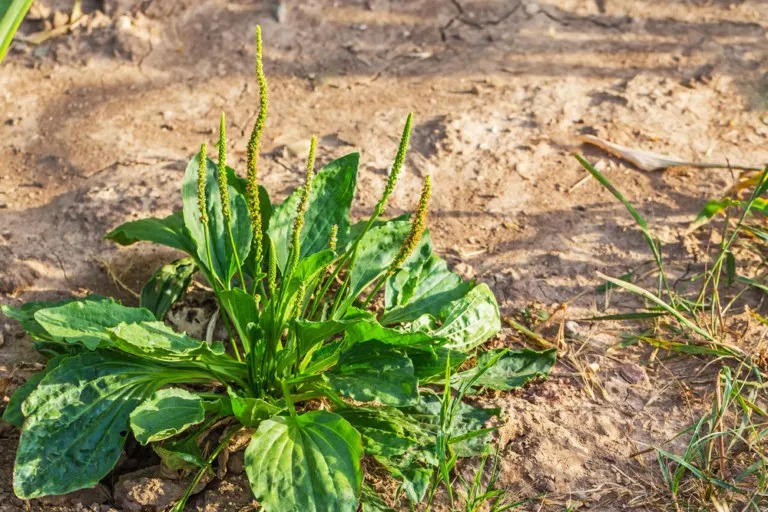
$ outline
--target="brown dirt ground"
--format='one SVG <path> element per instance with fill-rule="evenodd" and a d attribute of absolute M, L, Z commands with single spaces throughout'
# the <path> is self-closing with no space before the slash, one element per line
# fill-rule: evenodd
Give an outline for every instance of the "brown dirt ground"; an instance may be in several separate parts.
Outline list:
<path fill-rule="evenodd" d="M 101 239 L 106 230 L 126 220 L 169 213 L 179 202 L 178 187 L 187 160 L 202 141 L 213 142 L 218 112 L 228 113 L 234 158 L 244 162 L 246 139 L 259 101 L 254 75 L 254 25 L 263 25 L 271 110 L 263 153 L 264 183 L 277 199 L 301 181 L 303 153 L 312 132 L 320 136 L 319 162 L 358 148 L 363 153 L 357 213 L 371 207 L 381 189 L 406 112 L 415 111 L 417 122 L 406 175 L 392 204 L 392 214 L 413 208 L 422 176 L 431 174 L 435 182 L 430 224 L 437 247 L 462 274 L 490 283 L 506 316 L 533 303 L 550 310 L 586 292 L 568 305 L 567 318 L 573 321 L 605 310 L 605 298 L 594 293 L 597 270 L 616 277 L 650 258 L 644 242 L 621 205 L 585 173 L 569 154 L 579 150 L 599 166 L 644 214 L 674 260 L 696 262 L 700 244 L 683 233 L 705 199 L 719 195 L 737 179 L 729 171 L 686 169 L 647 174 L 592 148 L 577 146 L 579 134 L 595 134 L 622 144 L 697 159 L 760 165 L 768 161 L 768 96 L 768 4 L 759 0 L 561 0 L 285 1 L 278 17 L 275 2 L 205 0 L 83 1 L 87 18 L 69 33 L 37 45 L 15 42 L 0 72 L 0 299 L 9 304 L 90 291 L 136 303 L 132 293 L 171 252 L 147 246 L 121 249 Z M 669 505 L 653 454 L 631 457 L 649 446 L 661 445 L 685 427 L 707 402 L 711 380 L 686 381 L 691 361 L 677 360 L 647 365 L 645 351 L 617 348 L 617 326 L 580 324 L 552 378 L 523 392 L 487 399 L 504 408 L 502 483 L 515 496 L 535 498 L 530 510 L 663 510 Z M 26 504 L 11 495 L 11 471 L 17 433 L 0 426 L 0 510 L 111 510 L 110 491 Z M 0 319 L 0 381 L 12 391 L 40 362 L 16 324 Z M 250 500 L 241 476 L 212 483 L 194 505 L 199 510 L 248 510 Z M 42 19 L 24 22 L 23 35 L 43 30 L 70 2 L 43 1 Z M 632 305 L 619 293 L 611 298 L 612 311 Z M 505 328 L 500 340 L 512 344 L 520 342 L 514 331 Z"/>

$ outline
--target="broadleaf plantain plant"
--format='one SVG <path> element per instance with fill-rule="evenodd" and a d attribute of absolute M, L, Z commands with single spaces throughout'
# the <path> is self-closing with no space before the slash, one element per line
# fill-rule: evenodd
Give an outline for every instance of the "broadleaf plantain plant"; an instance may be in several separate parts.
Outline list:
<path fill-rule="evenodd" d="M 550 370 L 555 353 L 497 351 L 480 355 L 475 369 L 473 351 L 501 328 L 497 302 L 487 285 L 462 281 L 433 251 L 425 221 L 431 185 L 427 178 L 414 216 L 382 219 L 404 161 L 413 119 L 408 117 L 384 193 L 369 218 L 353 224 L 348 217 L 357 179 L 358 154 L 343 156 L 314 173 L 316 139 L 312 139 L 305 183 L 274 209 L 258 180 L 257 157 L 267 109 L 267 90 L 261 62 L 261 36 L 257 30 L 257 70 L 262 103 L 248 147 L 246 179 L 226 165 L 225 121 L 222 115 L 217 163 L 208 159 L 205 144 L 188 165 L 182 184 L 182 210 L 162 219 L 147 219 L 124 223 L 106 236 L 123 246 L 146 240 L 184 251 L 188 257 L 161 268 L 144 287 L 138 309 L 96 296 L 55 303 L 29 303 L 17 308 L 3 306 L 5 314 L 19 321 L 36 342 L 36 348 L 50 357 L 47 368 L 15 391 L 2 418 L 22 428 L 14 473 L 14 490 L 22 499 L 65 493 L 96 484 L 114 468 L 130 432 L 140 444 L 150 444 L 168 467 L 198 471 L 188 492 L 175 506 L 181 511 L 190 493 L 234 433 L 245 429 L 253 436 L 245 452 L 245 469 L 256 498 L 268 511 L 356 510 L 362 494 L 361 456 L 370 455 L 399 480 L 408 499 L 421 502 L 441 457 L 467 456 L 484 451 L 485 422 L 499 411 L 454 403 L 448 423 L 444 418 L 450 394 L 431 391 L 432 384 L 462 389 L 461 396 L 483 388 L 510 389 Z M 227 343 L 196 340 L 167 326 L 161 320 L 198 271 L 213 289 L 229 334 Z M 219 445 L 210 447 L 211 436 L 218 436 Z"/>

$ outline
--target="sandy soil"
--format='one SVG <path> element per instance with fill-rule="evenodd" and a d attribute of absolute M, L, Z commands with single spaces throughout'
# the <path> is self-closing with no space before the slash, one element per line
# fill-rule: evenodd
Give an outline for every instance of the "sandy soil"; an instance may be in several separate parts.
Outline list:
<path fill-rule="evenodd" d="M 368 209 L 380 192 L 405 114 L 414 110 L 417 121 L 406 175 L 392 204 L 392 213 L 413 209 L 423 175 L 434 177 L 434 199 L 430 220 L 434 242 L 459 272 L 490 284 L 506 316 L 531 305 L 551 311 L 568 302 L 567 319 L 576 320 L 605 310 L 605 297 L 594 293 L 597 271 L 618 276 L 650 259 L 645 243 L 621 205 L 582 170 L 570 153 L 581 151 L 608 175 L 646 217 L 673 260 L 695 263 L 701 244 L 683 233 L 705 200 L 718 195 L 737 179 L 727 170 L 682 169 L 646 174 L 593 148 L 579 146 L 578 135 L 595 133 L 616 143 L 697 159 L 760 165 L 768 161 L 768 36 L 768 4 L 759 0 L 560 0 L 286 1 L 282 3 L 214 0 L 83 1 L 86 18 L 69 33 L 37 45 L 15 42 L 0 75 L 0 302 L 12 304 L 88 291 L 116 296 L 129 303 L 151 271 L 173 254 L 149 246 L 121 249 L 101 239 L 106 230 L 129 219 L 169 213 L 179 202 L 178 187 L 187 160 L 201 142 L 213 142 L 219 111 L 227 112 L 234 146 L 230 157 L 244 162 L 246 140 L 259 100 L 254 75 L 254 24 L 263 25 L 271 109 L 262 158 L 266 187 L 279 199 L 301 181 L 302 157 L 311 133 L 320 135 L 319 162 L 359 148 L 363 153 L 357 212 Z M 582 323 L 565 341 L 566 353 L 550 380 L 522 392 L 487 399 L 504 409 L 502 482 L 514 496 L 534 498 L 530 510 L 664 510 L 668 505 L 653 453 L 632 455 L 665 442 L 685 427 L 706 402 L 707 376 L 688 382 L 691 360 L 648 365 L 643 350 L 617 348 L 618 326 Z M 116 504 L 109 484 L 88 493 L 26 505 L 11 495 L 11 471 L 17 433 L 0 425 L 0 510 L 112 510 Z M 10 393 L 41 363 L 16 324 L 0 319 L 0 392 Z M 247 485 L 236 475 L 212 482 L 194 505 L 198 510 L 250 510 Z M 60 21 L 70 2 L 48 0 L 20 30 L 28 35 Z M 609 305 L 614 311 L 632 305 L 628 298 L 614 294 Z M 513 330 L 505 329 L 502 342 L 520 343 Z"/>

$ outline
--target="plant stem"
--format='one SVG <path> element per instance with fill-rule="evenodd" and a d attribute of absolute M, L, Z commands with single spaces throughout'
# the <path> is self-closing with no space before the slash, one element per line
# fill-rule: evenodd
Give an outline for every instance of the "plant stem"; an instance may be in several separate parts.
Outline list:
<path fill-rule="evenodd" d="M 288 408 L 289 413 L 294 419 L 297 415 L 295 408 L 294 402 L 289 390 L 289 383 L 286 381 L 281 381 L 281 385 L 283 393 L 283 396 L 286 401 Z"/>
<path fill-rule="evenodd" d="M 238 425 L 227 433 L 208 458 L 206 466 L 201 467 L 185 491 L 185 492 L 181 499 L 174 505 L 172 512 L 182 512 L 188 500 L 195 488 L 196 488 L 205 472 L 210 469 L 212 462 L 217 458 L 219 454 L 229 443 L 234 434 L 241 430 L 242 426 Z"/>

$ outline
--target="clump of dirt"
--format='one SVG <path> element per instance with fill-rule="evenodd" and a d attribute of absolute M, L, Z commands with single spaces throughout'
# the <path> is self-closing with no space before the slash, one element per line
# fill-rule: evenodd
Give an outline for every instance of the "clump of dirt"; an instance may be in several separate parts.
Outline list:
<path fill-rule="evenodd" d="M 212 141 L 218 112 L 227 111 L 232 139 L 231 160 L 242 168 L 247 138 L 259 103 L 253 68 L 253 25 L 264 29 L 271 106 L 262 164 L 264 185 L 279 199 L 302 180 L 303 145 L 312 133 L 320 135 L 319 163 L 359 147 L 363 153 L 357 214 L 373 206 L 396 148 L 393 129 L 411 110 L 417 119 L 406 172 L 391 206 L 392 214 L 413 210 L 423 175 L 433 175 L 432 239 L 457 271 L 490 284 L 507 316 L 537 300 L 551 310 L 568 302 L 567 320 L 578 320 L 604 310 L 624 311 L 637 305 L 620 294 L 595 295 L 596 270 L 618 277 L 651 257 L 626 211 L 569 156 L 582 151 L 636 206 L 665 244 L 665 254 L 675 261 L 703 260 L 702 243 L 685 232 L 704 201 L 733 185 L 739 176 L 725 170 L 682 169 L 645 174 L 595 148 L 578 146 L 578 135 L 593 134 L 623 145 L 677 155 L 690 160 L 722 160 L 759 166 L 768 160 L 766 104 L 767 5 L 762 2 L 593 0 L 445 2 L 435 0 L 342 2 L 323 0 L 296 2 L 109 0 L 83 3 L 85 18 L 65 34 L 37 44 L 15 41 L 0 74 L 0 161 L 0 302 L 11 304 L 91 292 L 118 297 L 131 305 L 149 273 L 176 254 L 148 246 L 119 248 L 101 238 L 113 225 L 147 215 L 165 216 L 178 206 L 178 187 L 187 160 L 201 142 Z M 526 499 L 545 496 L 552 507 L 534 498 L 531 510 L 550 510 L 566 504 L 592 510 L 661 509 L 669 503 L 648 448 L 663 444 L 686 426 L 703 407 L 707 384 L 686 381 L 687 363 L 651 360 L 639 349 L 621 349 L 614 324 L 595 324 L 563 342 L 561 360 L 552 378 L 522 393 L 487 399 L 504 409 L 502 484 Z M 36 500 L 27 505 L 13 496 L 11 477 L 17 431 L 0 427 L 0 510 L 114 510 L 115 498 L 70 497 L 67 504 Z M 13 322 L 1 320 L 0 378 L 5 399 L 41 360 Z M 194 503 L 195 510 L 246 510 L 254 507 L 242 473 L 211 481 Z M 21 25 L 24 36 L 65 21 L 70 2 L 45 0 L 38 17 Z M 208 309 L 187 328 L 200 335 Z M 521 341 L 509 331 L 500 338 L 510 345 Z"/>

